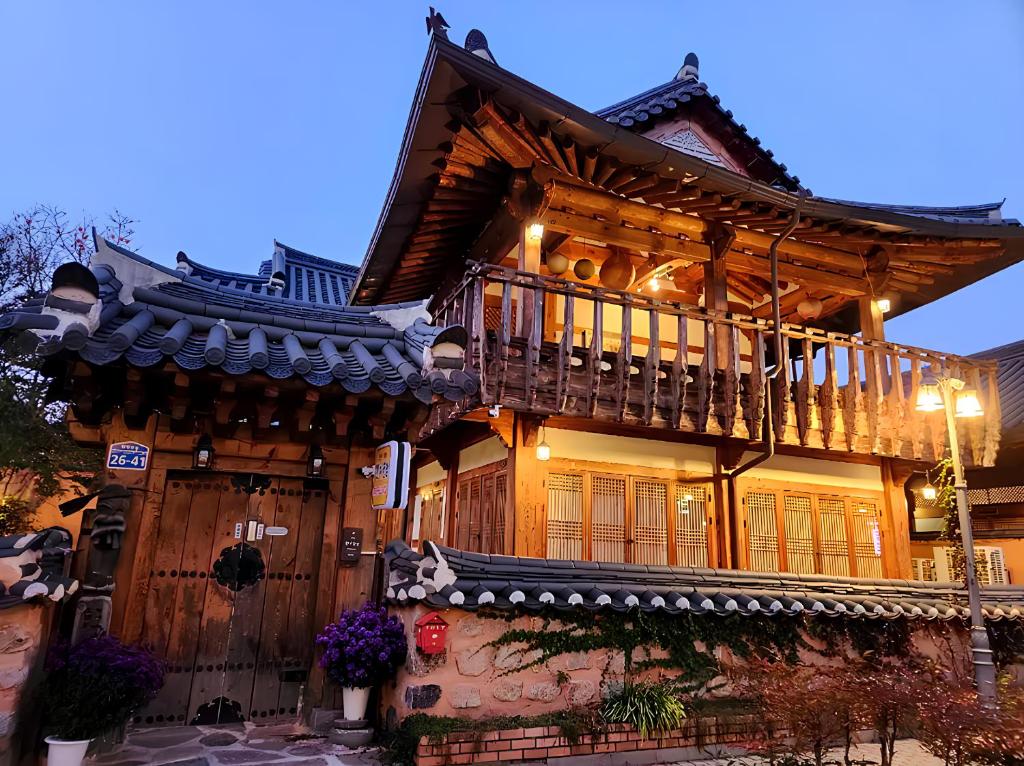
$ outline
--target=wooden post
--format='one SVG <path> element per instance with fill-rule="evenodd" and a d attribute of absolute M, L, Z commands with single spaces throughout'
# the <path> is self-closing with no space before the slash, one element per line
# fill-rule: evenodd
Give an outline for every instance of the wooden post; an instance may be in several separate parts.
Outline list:
<path fill-rule="evenodd" d="M 541 238 L 529 236 L 529 223 L 520 226 L 517 269 L 534 274 L 539 274 L 540 268 Z M 535 297 L 531 289 L 516 288 L 516 334 L 522 336 L 530 332 L 533 326 L 535 310 Z"/>
<path fill-rule="evenodd" d="M 883 314 L 879 308 L 876 300 L 869 296 L 865 296 L 858 300 L 861 334 L 864 340 L 885 341 L 884 322 Z M 881 370 L 883 392 L 888 391 L 890 387 L 890 373 L 884 359 L 878 359 Z M 876 355 L 871 351 L 868 361 Z M 869 390 L 871 376 L 869 371 Z M 870 370 L 870 363 L 865 367 Z"/>
<path fill-rule="evenodd" d="M 727 273 L 726 257 L 735 238 L 735 232 L 725 227 L 716 225 L 708 233 L 707 239 L 710 249 L 711 259 L 703 263 L 705 308 L 723 314 L 728 312 Z M 731 354 L 731 329 L 726 325 L 716 323 L 716 369 L 728 371 Z"/>
<path fill-rule="evenodd" d="M 736 568 L 738 565 L 733 556 L 734 540 L 739 533 L 733 526 L 741 516 L 740 510 L 731 507 L 732 498 L 726 474 L 736 468 L 741 462 L 744 452 L 743 446 L 726 445 L 716 447 L 715 472 L 712 482 L 713 508 L 713 528 L 709 529 L 708 540 L 710 545 L 709 556 L 709 565 L 718 568 Z"/>
<path fill-rule="evenodd" d="M 911 474 L 911 470 L 889 458 L 881 458 L 881 475 L 883 486 L 883 511 L 881 519 L 881 526 L 883 557 L 883 573 L 885 577 L 897 579 L 912 579 L 912 565 L 910 548 L 909 511 L 904 486 Z"/>
<path fill-rule="evenodd" d="M 546 472 L 536 457 L 537 434 L 541 420 L 534 416 L 516 413 L 513 445 L 509 452 L 509 488 L 507 501 L 511 506 L 509 516 L 515 518 L 515 533 L 513 541 L 513 554 L 517 556 L 542 557 L 546 556 L 546 528 L 545 523 L 546 503 L 543 496 Z"/>

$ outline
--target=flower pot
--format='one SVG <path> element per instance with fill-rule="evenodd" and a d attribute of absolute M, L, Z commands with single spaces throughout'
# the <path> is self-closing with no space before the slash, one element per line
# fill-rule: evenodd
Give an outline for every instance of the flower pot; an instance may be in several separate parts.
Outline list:
<path fill-rule="evenodd" d="M 48 766 L 81 766 L 91 740 L 90 739 L 73 741 L 62 740 L 55 737 L 46 737 L 45 741 L 48 746 L 48 753 L 47 762 Z"/>
<path fill-rule="evenodd" d="M 344 719 L 350 721 L 357 721 L 364 720 L 371 687 L 343 687 L 342 691 L 343 701 L 343 709 Z"/>

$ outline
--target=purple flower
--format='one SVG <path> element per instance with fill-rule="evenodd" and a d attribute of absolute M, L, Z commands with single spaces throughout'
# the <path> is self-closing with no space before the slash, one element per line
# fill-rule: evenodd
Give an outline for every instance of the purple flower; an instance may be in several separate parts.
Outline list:
<path fill-rule="evenodd" d="M 370 686 L 392 677 L 405 660 L 407 651 L 407 644 L 403 625 L 397 617 L 388 615 L 385 608 L 368 603 L 358 610 L 344 610 L 337 621 L 324 627 L 316 639 L 316 645 L 322 649 L 320 665 L 331 679 L 340 685 L 358 687 Z"/>

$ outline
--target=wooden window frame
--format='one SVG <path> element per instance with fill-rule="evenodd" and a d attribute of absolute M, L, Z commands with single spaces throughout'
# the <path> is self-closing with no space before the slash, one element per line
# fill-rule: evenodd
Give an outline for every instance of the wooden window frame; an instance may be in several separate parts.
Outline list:
<path fill-rule="evenodd" d="M 753 480 L 742 483 L 739 488 L 742 501 L 742 542 L 747 562 L 751 561 L 748 497 L 752 492 L 769 493 L 775 495 L 775 512 L 778 547 L 777 552 L 777 571 L 797 573 L 790 568 L 788 545 L 785 522 L 786 497 L 804 497 L 809 499 L 811 512 L 811 525 L 814 571 L 799 574 L 824 574 L 823 553 L 821 542 L 821 520 L 820 499 L 827 498 L 842 501 L 844 509 L 844 525 L 849 571 L 849 575 L 834 575 L 838 576 L 865 577 L 859 571 L 856 549 L 855 522 L 856 507 L 859 503 L 872 505 L 875 510 L 874 516 L 880 537 L 882 533 L 883 496 L 881 492 L 859 489 L 849 489 L 827 485 L 797 484 L 786 482 Z M 878 557 L 880 570 L 884 573 L 886 564 L 884 546 L 880 544 Z"/>
<path fill-rule="evenodd" d="M 493 535 L 497 529 L 497 520 L 499 516 L 504 518 L 508 497 L 508 458 L 486 464 L 470 470 L 459 473 L 455 482 L 455 496 L 454 503 L 448 506 L 449 511 L 453 505 L 455 510 L 450 529 L 453 540 L 447 544 L 462 550 L 485 553 L 508 554 L 507 546 L 507 518 L 505 533 L 500 541 Z M 488 518 L 495 522 L 491 532 L 489 550 L 479 550 L 485 538 L 483 530 Z M 504 476 L 505 498 L 502 507 L 498 506 L 498 486 L 500 476 Z M 484 509 L 485 486 L 489 479 L 491 483 L 491 509 Z M 474 519 L 478 526 L 478 544 L 474 547 L 472 535 Z M 477 493 L 476 511 L 479 517 L 474 518 L 474 507 L 471 503 L 474 487 Z M 465 497 L 464 491 L 468 487 L 470 495 Z"/>

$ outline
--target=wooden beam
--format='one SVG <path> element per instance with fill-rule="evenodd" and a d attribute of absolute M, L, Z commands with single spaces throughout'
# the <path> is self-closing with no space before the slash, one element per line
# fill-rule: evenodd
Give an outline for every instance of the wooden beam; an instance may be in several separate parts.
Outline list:
<path fill-rule="evenodd" d="M 688 240 L 677 236 L 667 235 L 640 229 L 624 227 L 607 221 L 601 221 L 582 215 L 549 209 L 540 216 L 540 221 L 550 230 L 596 239 L 608 244 L 635 250 L 641 250 L 676 255 L 690 261 L 707 261 L 710 257 L 708 247 L 702 243 Z"/>

